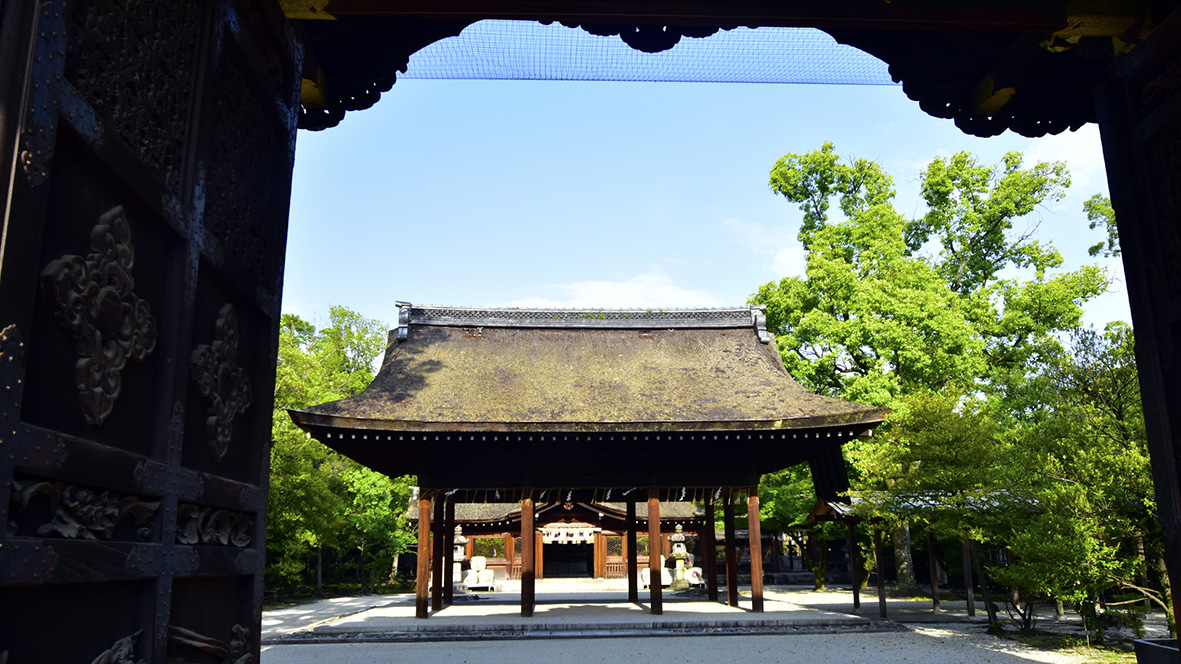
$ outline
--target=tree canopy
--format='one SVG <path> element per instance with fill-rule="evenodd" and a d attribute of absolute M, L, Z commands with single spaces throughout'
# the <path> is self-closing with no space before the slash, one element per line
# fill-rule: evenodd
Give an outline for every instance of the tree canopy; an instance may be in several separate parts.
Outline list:
<path fill-rule="evenodd" d="M 328 325 L 321 329 L 293 314 L 282 315 L 272 431 L 267 553 L 267 580 L 273 589 L 302 587 L 321 577 L 325 566 L 329 579 L 357 582 L 364 591 L 373 584 L 389 582 L 395 558 L 412 540 L 404 518 L 414 478 L 388 478 L 342 456 L 304 434 L 291 421 L 284 408 L 302 408 L 351 396 L 365 388 L 374 377 L 374 366 L 385 350 L 386 326 L 343 307 L 331 307 Z M 329 552 L 328 564 L 324 564 L 324 551 Z"/>
<path fill-rule="evenodd" d="M 894 409 L 877 438 L 845 446 L 859 514 L 887 523 L 924 525 L 947 537 L 964 537 L 1001 548 L 1003 562 L 987 567 L 995 579 L 1031 597 L 1054 597 L 1086 604 L 1120 588 L 1161 596 L 1141 582 L 1149 558 L 1159 545 L 1129 327 L 1118 323 L 1101 332 L 1080 328 L 1084 303 L 1108 288 L 1107 273 L 1092 264 L 1068 271 L 1057 248 L 1037 238 L 1039 208 L 1062 199 L 1071 179 L 1063 163 L 1026 164 L 1021 154 L 1009 153 L 997 165 L 984 165 L 968 152 L 932 160 L 919 176 L 924 212 L 910 219 L 895 210 L 895 181 L 872 160 L 842 160 L 830 142 L 811 153 L 786 155 L 771 169 L 770 188 L 799 206 L 802 216 L 798 238 L 807 254 L 805 274 L 762 285 L 751 301 L 767 307 L 767 320 L 789 372 L 813 391 Z M 799 518 L 799 472 L 765 476 L 768 516 L 785 523 Z M 1106 198 L 1094 195 L 1083 207 L 1091 228 L 1107 232 L 1090 255 L 1119 253 L 1114 215 Z M 1018 611 L 1029 626 L 1027 604 Z"/>

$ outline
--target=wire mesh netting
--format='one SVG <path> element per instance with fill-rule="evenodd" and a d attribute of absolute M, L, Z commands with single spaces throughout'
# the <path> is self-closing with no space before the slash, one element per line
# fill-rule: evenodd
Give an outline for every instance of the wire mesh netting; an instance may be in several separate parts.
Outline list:
<path fill-rule="evenodd" d="M 606 555 L 610 557 L 617 557 L 623 555 L 623 536 L 606 536 Z"/>
<path fill-rule="evenodd" d="M 411 56 L 407 72 L 399 78 L 418 79 L 578 80 L 592 81 L 778 83 L 872 85 L 893 85 L 885 63 L 862 51 L 839 43 L 820 30 L 800 28 L 740 28 L 721 30 L 708 37 L 681 37 L 674 47 L 658 53 L 645 53 L 631 48 L 618 36 L 595 36 L 579 28 L 569 28 L 556 23 L 547 25 L 529 21 L 483 20 L 469 26 L 458 36 L 437 41 Z"/>

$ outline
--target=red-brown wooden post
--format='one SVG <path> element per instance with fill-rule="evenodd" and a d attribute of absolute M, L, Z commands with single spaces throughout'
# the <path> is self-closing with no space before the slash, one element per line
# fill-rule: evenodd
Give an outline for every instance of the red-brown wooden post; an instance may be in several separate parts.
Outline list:
<path fill-rule="evenodd" d="M 726 489 L 723 517 L 724 522 L 727 594 L 727 604 L 732 607 L 737 607 L 739 598 L 738 583 L 738 565 L 732 489 Z"/>
<path fill-rule="evenodd" d="M 416 618 L 424 619 L 428 617 L 428 588 L 430 580 L 430 567 L 431 545 L 430 539 L 431 521 L 431 502 L 425 491 L 421 491 L 419 499 L 418 520 L 418 548 L 416 578 Z"/>
<path fill-rule="evenodd" d="M 627 504 L 626 531 L 626 545 L 628 588 L 628 601 L 632 603 L 638 603 L 638 552 L 636 506 L 635 501 L 629 500 Z"/>
<path fill-rule="evenodd" d="M 444 564 L 443 575 L 443 606 L 449 606 L 453 604 L 454 578 L 454 538 L 455 516 L 455 503 L 452 497 L 444 496 L 445 501 L 443 531 Z"/>
<path fill-rule="evenodd" d="M 716 557 L 716 538 L 715 534 L 716 524 L 713 493 L 707 497 L 705 511 L 705 530 L 702 534 L 701 540 L 705 557 L 705 569 L 708 600 L 715 603 L 718 599 L 718 587 Z"/>
<path fill-rule="evenodd" d="M 932 531 L 929 528 L 926 533 L 926 537 L 929 557 L 930 580 L 932 591 L 933 611 L 939 611 L 941 608 L 939 583 L 938 578 L 938 566 L 935 548 L 935 539 Z"/>
<path fill-rule="evenodd" d="M 661 544 L 660 521 L 660 507 L 659 492 L 656 487 L 649 488 L 648 508 L 649 560 L 650 582 L 650 614 L 657 615 L 662 615 L 662 591 L 660 550 Z"/>
<path fill-rule="evenodd" d="M 531 492 L 527 492 L 521 502 L 521 547 L 522 551 L 521 560 L 521 616 L 526 617 L 532 617 L 534 613 L 535 597 L 535 579 L 536 572 L 535 565 L 534 506 Z"/>
<path fill-rule="evenodd" d="M 600 531 L 593 534 L 593 542 L 594 564 L 594 574 L 595 578 L 606 578 L 607 574 L 607 540 L 605 534 Z"/>
<path fill-rule="evenodd" d="M 761 532 L 759 508 L 758 486 L 756 485 L 748 488 L 747 506 L 749 541 L 750 548 L 752 608 L 752 612 L 763 612 L 764 608 L 763 585 L 763 565 L 761 541 Z"/>
<path fill-rule="evenodd" d="M 443 608 L 443 571 L 445 556 L 444 536 L 445 508 L 446 496 L 439 492 L 434 502 L 434 515 L 432 545 L 432 571 L 431 610 L 437 612 Z"/>

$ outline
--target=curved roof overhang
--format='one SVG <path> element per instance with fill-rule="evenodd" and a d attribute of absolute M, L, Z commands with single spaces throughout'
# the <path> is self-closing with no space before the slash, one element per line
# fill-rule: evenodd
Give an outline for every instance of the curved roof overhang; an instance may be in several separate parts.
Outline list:
<path fill-rule="evenodd" d="M 305 38 L 304 101 L 299 126 L 318 130 L 338 124 L 346 112 L 370 107 L 406 68 L 410 55 L 432 42 L 455 35 L 475 20 L 494 18 L 560 23 L 599 35 L 619 35 L 630 47 L 650 53 L 671 48 L 682 36 L 701 37 L 732 27 L 811 27 L 826 31 L 838 41 L 862 49 L 888 63 L 892 77 L 927 114 L 954 120 L 964 132 L 985 137 L 1011 130 L 1027 136 L 1051 135 L 1095 120 L 1093 92 L 1114 59 L 1148 36 L 1157 21 L 1180 6 L 1177 0 L 1125 0 L 1101 3 L 1065 2 L 1061 0 L 913 0 L 906 2 L 848 0 L 837 11 L 829 0 L 806 2 L 768 2 L 764 0 L 702 0 L 698 2 L 567 2 L 550 0 L 480 3 L 427 0 L 388 2 L 369 0 L 284 0 L 282 6 Z"/>

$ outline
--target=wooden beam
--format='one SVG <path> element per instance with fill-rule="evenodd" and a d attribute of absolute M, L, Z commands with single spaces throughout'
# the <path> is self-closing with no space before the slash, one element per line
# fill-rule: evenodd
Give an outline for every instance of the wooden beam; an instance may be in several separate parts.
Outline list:
<path fill-rule="evenodd" d="M 727 593 L 727 604 L 732 607 L 737 607 L 739 595 L 738 588 L 738 566 L 732 489 L 726 489 L 723 518 L 724 522 Z"/>
<path fill-rule="evenodd" d="M 939 612 L 941 608 L 938 574 L 938 568 L 934 535 L 929 528 L 926 533 L 927 547 L 928 548 L 930 583 L 932 590 L 933 611 Z"/>
<path fill-rule="evenodd" d="M 454 538 L 455 516 L 455 503 L 452 497 L 444 496 L 445 501 L 443 531 L 444 564 L 443 575 L 443 606 L 449 606 L 453 604 L 454 578 Z"/>
<path fill-rule="evenodd" d="M 424 492 L 419 496 L 418 523 L 418 548 L 416 576 L 416 618 L 424 619 L 428 618 L 428 589 L 430 578 L 430 566 L 431 544 L 430 539 L 431 517 L 431 502 Z"/>
<path fill-rule="evenodd" d="M 721 25 L 928 30 L 1007 30 L 1053 32 L 1066 27 L 1068 22 L 1066 3 L 1050 0 L 914 0 L 896 6 L 879 0 L 846 0 L 837 7 L 830 3 L 768 2 L 764 0 L 676 2 L 672 1 L 638 2 L 589 0 L 555 3 L 550 0 L 515 0 L 491 2 L 484 0 L 455 0 L 448 2 L 433 0 L 331 0 L 326 4 L 313 0 L 280 0 L 285 13 L 292 18 L 337 18 L 366 16 L 481 20 L 488 18 L 558 21 L 570 23 L 608 23 L 674 25 Z"/>
<path fill-rule="evenodd" d="M 660 508 L 659 493 L 657 487 L 649 488 L 648 508 L 649 562 L 650 580 L 650 615 L 662 615 L 662 602 L 661 561 L 660 556 L 662 545 L 660 527 Z"/>
<path fill-rule="evenodd" d="M 521 502 L 521 546 L 522 550 L 521 563 L 521 616 L 526 617 L 532 617 L 534 613 L 535 597 L 535 557 L 534 506 L 531 492 L 527 492 Z"/>
<path fill-rule="evenodd" d="M 887 612 L 885 581 L 883 558 L 882 533 L 880 529 L 875 529 L 873 534 L 875 551 L 875 563 L 877 575 L 878 594 L 879 602 L 879 616 L 884 619 L 888 617 Z M 826 555 L 826 552 L 822 550 L 820 555 Z"/>
<path fill-rule="evenodd" d="M 629 500 L 627 504 L 626 529 L 626 542 L 625 542 L 627 561 L 628 593 L 628 601 L 632 603 L 638 603 L 638 555 L 636 505 L 635 501 Z"/>
<path fill-rule="evenodd" d="M 860 576 L 861 568 L 860 557 L 856 542 L 856 524 L 852 521 L 847 521 L 846 523 L 848 534 L 848 543 L 850 551 L 850 560 L 851 574 L 853 586 L 853 609 L 855 613 L 860 610 Z"/>
<path fill-rule="evenodd" d="M 444 574 L 443 570 L 445 557 L 444 534 L 445 508 L 446 497 L 440 492 L 434 502 L 434 536 L 432 540 L 432 575 L 433 581 L 431 595 L 431 610 L 437 612 L 443 608 L 443 588 Z"/>
<path fill-rule="evenodd" d="M 761 532 L 759 508 L 758 485 L 749 487 L 747 497 L 747 507 L 751 570 L 752 612 L 764 612 L 763 581 L 763 564 L 761 542 Z"/>
<path fill-rule="evenodd" d="M 700 540 L 704 549 L 707 596 L 708 601 L 715 603 L 718 599 L 718 589 L 715 533 L 716 525 L 714 493 L 707 497 L 705 509 L 706 513 L 705 522 L 705 529 Z"/>

